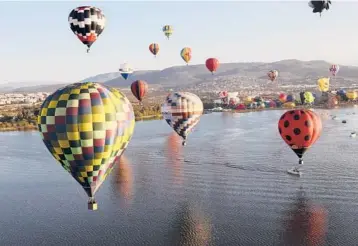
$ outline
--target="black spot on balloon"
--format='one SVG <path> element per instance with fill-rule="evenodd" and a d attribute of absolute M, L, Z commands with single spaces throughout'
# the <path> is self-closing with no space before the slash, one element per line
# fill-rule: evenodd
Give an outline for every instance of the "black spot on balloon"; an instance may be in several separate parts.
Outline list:
<path fill-rule="evenodd" d="M 296 128 L 295 127 L 294 132 L 295 135 L 299 135 L 301 132 L 302 131 L 298 128 Z"/>
<path fill-rule="evenodd" d="M 287 128 L 289 125 L 289 121 L 287 119 L 284 123 L 284 127 Z"/>
<path fill-rule="evenodd" d="M 311 122 L 309 121 L 305 121 L 305 125 L 306 127 L 310 127 L 311 126 Z"/>
<path fill-rule="evenodd" d="M 291 136 L 287 135 L 285 136 L 286 140 L 291 141 L 292 140 Z"/>
<path fill-rule="evenodd" d="M 285 114 L 281 116 L 280 120 L 283 120 L 285 118 Z"/>
<path fill-rule="evenodd" d="M 295 114 L 293 118 L 295 119 L 293 120 L 299 120 L 300 118 L 300 116 L 296 114 L 296 116 Z"/>
<path fill-rule="evenodd" d="M 290 114 L 294 114 L 296 112 L 294 111 L 290 111 Z"/>
<path fill-rule="evenodd" d="M 282 131 L 281 128 L 279 126 L 279 132 L 281 135 Z"/>
<path fill-rule="evenodd" d="M 301 114 L 305 114 L 305 111 L 301 110 L 301 112 L 300 110 Z"/>
<path fill-rule="evenodd" d="M 309 141 L 310 140 L 310 136 L 308 135 L 307 134 L 304 138 L 305 141 Z"/>

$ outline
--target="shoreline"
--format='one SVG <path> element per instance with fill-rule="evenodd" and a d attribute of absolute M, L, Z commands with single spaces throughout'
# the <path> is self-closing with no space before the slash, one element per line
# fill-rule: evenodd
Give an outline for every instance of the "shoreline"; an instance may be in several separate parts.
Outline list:
<path fill-rule="evenodd" d="M 31 131 L 38 131 L 37 125 L 27 125 L 25 128 L 24 126 L 18 127 L 20 126 L 6 127 L 0 128 L 0 132 L 12 132 L 17 131 L 15 132 L 24 131 L 24 132 Z M 152 115 L 150 116 L 143 116 L 139 118 L 135 118 L 135 121 L 141 121 L 158 120 L 163 119 L 162 115 Z"/>
<path fill-rule="evenodd" d="M 341 104 L 332 108 L 328 108 L 323 106 L 317 105 L 310 107 L 305 106 L 301 105 L 295 107 L 289 108 L 270 108 L 252 109 L 248 109 L 240 110 L 230 109 L 226 111 L 212 111 L 209 109 L 204 109 L 204 113 L 202 114 L 207 114 L 220 112 L 223 113 L 242 113 L 257 112 L 273 110 L 281 110 L 302 109 L 307 109 L 311 108 L 316 109 L 324 109 L 329 110 L 343 108 L 351 108 L 356 107 L 354 106 L 358 104 Z M 15 131 L 17 132 L 22 131 L 26 132 L 27 131 L 36 131 L 38 130 L 37 126 L 31 125 L 25 127 L 24 126 L 20 127 L 12 127 L 0 128 L 0 132 L 8 132 Z M 135 118 L 135 121 L 144 121 L 159 120 L 163 119 L 163 115 L 152 115 L 150 116 L 143 116 L 139 118 Z"/>

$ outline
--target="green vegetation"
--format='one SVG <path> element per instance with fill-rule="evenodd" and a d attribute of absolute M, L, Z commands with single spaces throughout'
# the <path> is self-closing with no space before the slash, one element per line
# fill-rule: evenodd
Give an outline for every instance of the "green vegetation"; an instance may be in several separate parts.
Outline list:
<path fill-rule="evenodd" d="M 11 108 L 0 108 L 0 131 L 5 131 L 28 130 L 37 130 L 37 116 L 39 112 L 40 105 L 34 106 L 30 106 L 22 107 L 18 105 L 16 108 L 13 104 Z M 160 105 L 149 105 L 143 106 L 138 105 L 133 105 L 134 112 L 136 121 L 145 120 L 162 119 L 161 113 L 161 109 Z"/>

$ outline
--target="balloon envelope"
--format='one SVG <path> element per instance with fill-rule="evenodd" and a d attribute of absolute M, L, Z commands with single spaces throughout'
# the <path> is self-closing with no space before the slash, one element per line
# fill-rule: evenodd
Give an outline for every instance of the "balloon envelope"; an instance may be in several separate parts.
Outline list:
<path fill-rule="evenodd" d="M 301 109 L 299 110 L 291 110 L 284 113 L 281 117 L 278 123 L 278 129 L 280 134 L 282 138 L 291 148 L 296 154 L 300 158 L 302 158 L 304 153 L 314 144 L 319 137 L 321 133 L 322 127 L 321 119 L 317 114 L 310 110 L 305 110 Z"/>
<path fill-rule="evenodd" d="M 41 106 L 38 118 L 38 126 L 43 142 L 49 151 L 65 170 L 69 172 L 84 189 L 88 196 L 92 198 L 105 179 L 112 170 L 115 163 L 119 158 L 129 143 L 133 133 L 135 124 L 134 112 L 131 104 L 124 94 L 115 89 L 107 87 L 98 83 L 85 82 L 73 84 L 60 89 L 48 96 Z"/>
<path fill-rule="evenodd" d="M 199 97 L 193 93 L 187 92 L 174 92 L 168 95 L 162 106 L 162 112 L 163 116 L 166 121 L 173 129 L 178 135 L 182 137 L 184 141 L 183 144 L 184 145 L 188 135 L 193 128 L 197 125 L 203 112 L 203 104 Z"/>

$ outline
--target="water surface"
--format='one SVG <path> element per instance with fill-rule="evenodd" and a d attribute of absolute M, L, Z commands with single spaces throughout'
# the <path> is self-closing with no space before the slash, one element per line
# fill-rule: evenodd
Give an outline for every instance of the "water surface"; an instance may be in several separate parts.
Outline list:
<path fill-rule="evenodd" d="M 305 155 L 304 174 L 300 179 L 289 175 L 285 171 L 298 163 L 297 157 L 286 145 L 278 134 L 277 123 L 284 111 L 265 111 L 241 114 L 217 113 L 203 115 L 200 123 L 190 137 L 184 149 L 165 121 L 137 122 L 134 135 L 121 163 L 108 178 L 96 195 L 99 211 L 87 211 L 87 197 L 81 187 L 53 158 L 44 146 L 37 132 L 6 132 L 0 134 L 1 171 L 0 176 L 1 215 L 0 220 L 0 245 L 161 245 L 357 245 L 358 237 L 358 199 L 357 160 L 358 138 L 349 138 L 350 133 L 358 124 L 358 109 L 343 109 L 339 110 L 315 110 L 323 116 L 323 135 Z M 347 120 L 347 124 L 342 124 L 340 120 L 331 120 L 331 114 Z"/>

